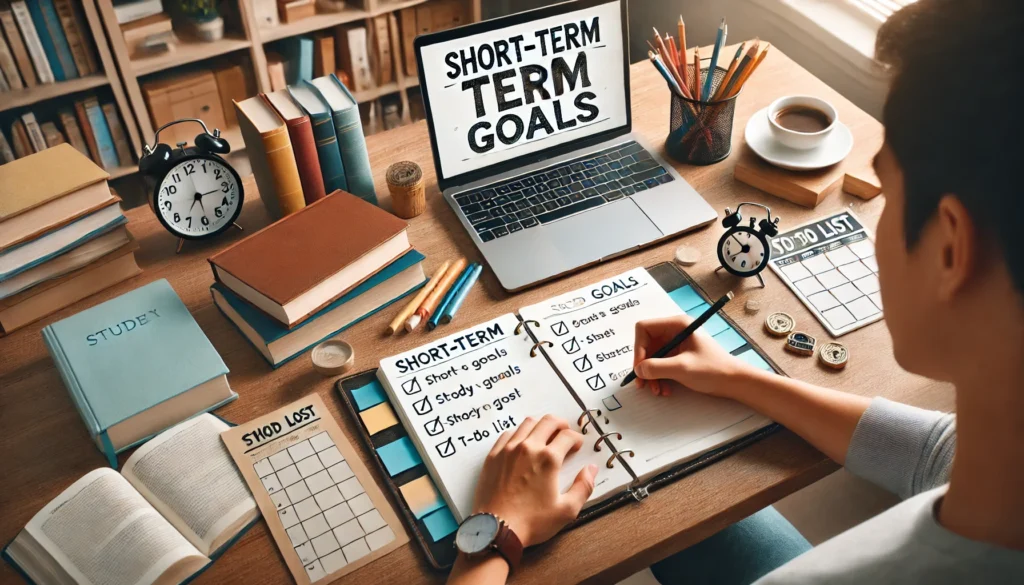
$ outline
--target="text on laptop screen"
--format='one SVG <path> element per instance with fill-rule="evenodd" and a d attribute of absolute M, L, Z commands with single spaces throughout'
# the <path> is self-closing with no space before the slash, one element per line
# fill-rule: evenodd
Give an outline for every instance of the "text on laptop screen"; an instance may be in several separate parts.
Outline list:
<path fill-rule="evenodd" d="M 421 60 L 441 171 L 446 179 L 591 135 L 624 126 L 627 122 L 621 13 L 619 1 L 600 5 L 422 47 Z"/>

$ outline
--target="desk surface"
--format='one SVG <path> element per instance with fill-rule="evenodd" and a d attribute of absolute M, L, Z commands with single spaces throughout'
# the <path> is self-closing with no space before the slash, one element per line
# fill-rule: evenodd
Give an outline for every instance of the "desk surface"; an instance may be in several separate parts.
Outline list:
<path fill-rule="evenodd" d="M 312 392 L 320 393 L 354 444 L 362 446 L 333 388 L 334 382 L 313 371 L 307 355 L 273 371 L 212 304 L 208 288 L 213 279 L 206 258 L 244 235 L 233 230 L 216 242 L 186 243 L 180 256 L 174 253 L 176 241 L 161 228 L 148 207 L 128 211 L 129 227 L 141 246 L 136 255 L 143 274 L 0 340 L 0 452 L 3 456 L 0 478 L 0 543 L 7 543 L 45 503 L 89 470 L 105 465 L 103 458 L 91 442 L 46 351 L 39 333 L 41 327 L 159 278 L 168 278 L 230 368 L 229 381 L 241 398 L 217 412 L 229 420 L 246 422 Z M 628 505 L 527 552 L 514 583 L 614 582 L 833 472 L 837 466 L 789 431 L 781 431 L 724 460 L 651 494 L 642 504 Z M 761 324 L 768 311 L 783 310 L 794 316 L 802 329 L 823 340 L 829 335 L 772 272 L 765 270 L 766 290 L 715 274 L 715 245 L 723 228 L 714 226 L 512 296 L 504 292 L 487 269 L 459 312 L 461 328 L 632 268 L 669 260 L 680 240 L 700 248 L 704 258 L 689 271 L 714 298 L 731 288 L 739 295 L 726 309 L 792 377 L 861 394 L 882 396 L 922 406 L 952 409 L 949 389 L 900 370 L 891 354 L 891 340 L 883 321 L 842 337 L 852 353 L 850 366 L 839 372 L 823 369 L 814 358 L 798 358 L 784 352 L 781 342 L 765 337 Z M 446 259 L 463 255 L 482 262 L 475 247 L 437 191 L 426 125 L 421 122 L 367 138 L 378 193 L 389 206 L 384 173 L 391 161 L 414 160 L 424 169 L 428 186 L 426 213 L 410 221 L 409 239 L 425 256 L 428 273 Z M 785 93 L 818 95 L 833 102 L 857 139 L 848 163 L 867 165 L 883 138 L 881 125 L 774 48 L 737 101 L 733 149 L 741 149 L 744 125 L 752 114 Z M 764 202 L 783 218 L 782 229 L 848 207 L 873 227 L 883 206 L 883 197 L 866 202 L 842 193 L 831 194 L 814 210 L 803 209 L 732 180 L 733 157 L 709 167 L 676 166 L 682 175 L 719 211 L 740 201 Z M 196 583 L 244 582 L 250 585 L 291 582 L 288 571 L 265 527 L 261 522 L 209 569 Z M 643 62 L 631 67 L 633 128 L 660 152 L 667 129 L 669 94 L 654 68 Z M 356 350 L 356 371 L 375 366 L 380 359 L 451 333 L 451 328 L 390 338 L 381 335 L 395 310 L 386 310 L 343 334 Z M 416 545 L 411 544 L 342 579 L 337 583 L 438 583 L 445 577 L 429 569 Z M 249 235 L 269 222 L 250 177 L 246 184 L 247 202 L 239 222 Z M 763 308 L 758 315 L 747 315 L 742 307 L 749 298 L 757 298 Z M 16 574 L 5 564 L 0 571 L 0 582 L 17 582 Z"/>

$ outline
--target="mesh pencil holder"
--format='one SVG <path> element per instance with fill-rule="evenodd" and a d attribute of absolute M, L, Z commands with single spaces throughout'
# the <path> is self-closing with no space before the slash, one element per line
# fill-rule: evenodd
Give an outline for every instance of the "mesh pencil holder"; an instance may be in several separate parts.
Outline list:
<path fill-rule="evenodd" d="M 695 101 L 672 93 L 670 116 L 670 130 L 665 144 L 666 150 L 671 157 L 681 163 L 697 165 L 709 165 L 727 158 L 731 151 L 731 142 L 735 104 L 738 95 L 712 102 Z M 713 72 L 711 95 L 716 92 L 727 71 L 719 66 Z M 701 72 L 701 85 L 702 89 L 709 69 L 705 68 Z M 687 67 L 689 79 L 694 75 L 693 65 Z"/>

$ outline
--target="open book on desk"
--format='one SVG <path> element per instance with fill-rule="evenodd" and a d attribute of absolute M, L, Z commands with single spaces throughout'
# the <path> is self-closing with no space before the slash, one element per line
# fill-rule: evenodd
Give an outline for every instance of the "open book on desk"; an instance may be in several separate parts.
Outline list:
<path fill-rule="evenodd" d="M 121 473 L 105 467 L 86 474 L 44 507 L 3 551 L 3 557 L 31 582 L 41 585 L 50 583 L 71 584 L 129 583 L 178 584 L 193 578 L 260 517 L 259 510 L 219 435 L 230 426 L 212 414 L 203 414 L 168 429 L 139 447 L 126 463 Z"/>
<path fill-rule="evenodd" d="M 592 517 L 619 504 L 646 496 L 647 491 L 722 456 L 774 429 L 774 423 L 737 403 L 676 388 L 671 397 L 656 397 L 632 384 L 620 389 L 619 383 L 632 367 L 635 324 L 638 320 L 688 313 L 695 317 L 707 307 L 707 297 L 686 274 L 668 263 L 648 269 L 637 269 L 500 317 L 383 361 L 375 375 L 422 460 L 423 473 L 428 471 L 456 523 L 470 514 L 474 489 L 485 457 L 498 434 L 516 427 L 524 418 L 550 414 L 569 420 L 571 425 L 585 434 L 584 447 L 567 459 L 560 480 L 564 490 L 583 466 L 595 462 L 599 467 L 594 491 L 580 519 Z M 730 319 L 719 314 L 702 327 L 729 352 L 764 369 L 779 371 Z M 445 566 L 450 561 L 432 530 L 421 530 L 422 517 L 404 514 L 434 565 Z M 339 384 L 347 404 L 357 413 L 361 411 L 355 391 L 367 382 L 365 374 Z M 370 432 L 363 424 L 364 438 L 380 456 L 384 441 L 394 441 L 396 431 Z M 397 497 L 412 479 L 413 470 L 393 475 L 382 465 L 384 475 Z"/>

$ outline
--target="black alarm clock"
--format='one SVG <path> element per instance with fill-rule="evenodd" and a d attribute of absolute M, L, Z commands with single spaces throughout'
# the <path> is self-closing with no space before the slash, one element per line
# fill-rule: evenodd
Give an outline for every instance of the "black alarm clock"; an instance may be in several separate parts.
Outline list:
<path fill-rule="evenodd" d="M 182 119 L 162 125 L 156 132 L 153 146 L 145 145 L 138 169 L 154 182 L 150 197 L 150 204 L 162 226 L 179 239 L 178 252 L 185 240 L 199 240 L 215 237 L 233 226 L 242 230 L 235 222 L 241 211 L 244 195 L 242 181 L 237 172 L 221 155 L 229 153 L 231 147 L 216 128 L 211 134 L 203 121 L 198 119 Z M 197 135 L 191 148 L 184 141 L 175 148 L 159 142 L 159 133 L 172 125 L 194 121 L 202 126 L 204 132 Z"/>
<path fill-rule="evenodd" d="M 778 225 L 781 219 L 777 217 L 773 220 L 770 208 L 761 204 L 745 202 L 740 204 L 734 212 L 727 208 L 721 225 L 727 229 L 718 242 L 718 258 L 721 265 L 717 270 L 723 269 L 734 275 L 742 277 L 756 277 L 763 289 L 765 284 L 760 274 L 766 267 L 771 255 L 770 238 L 778 234 Z M 741 225 L 742 217 L 739 209 L 744 206 L 755 206 L 765 210 L 767 217 L 758 221 L 753 217 L 749 218 L 749 225 Z"/>

